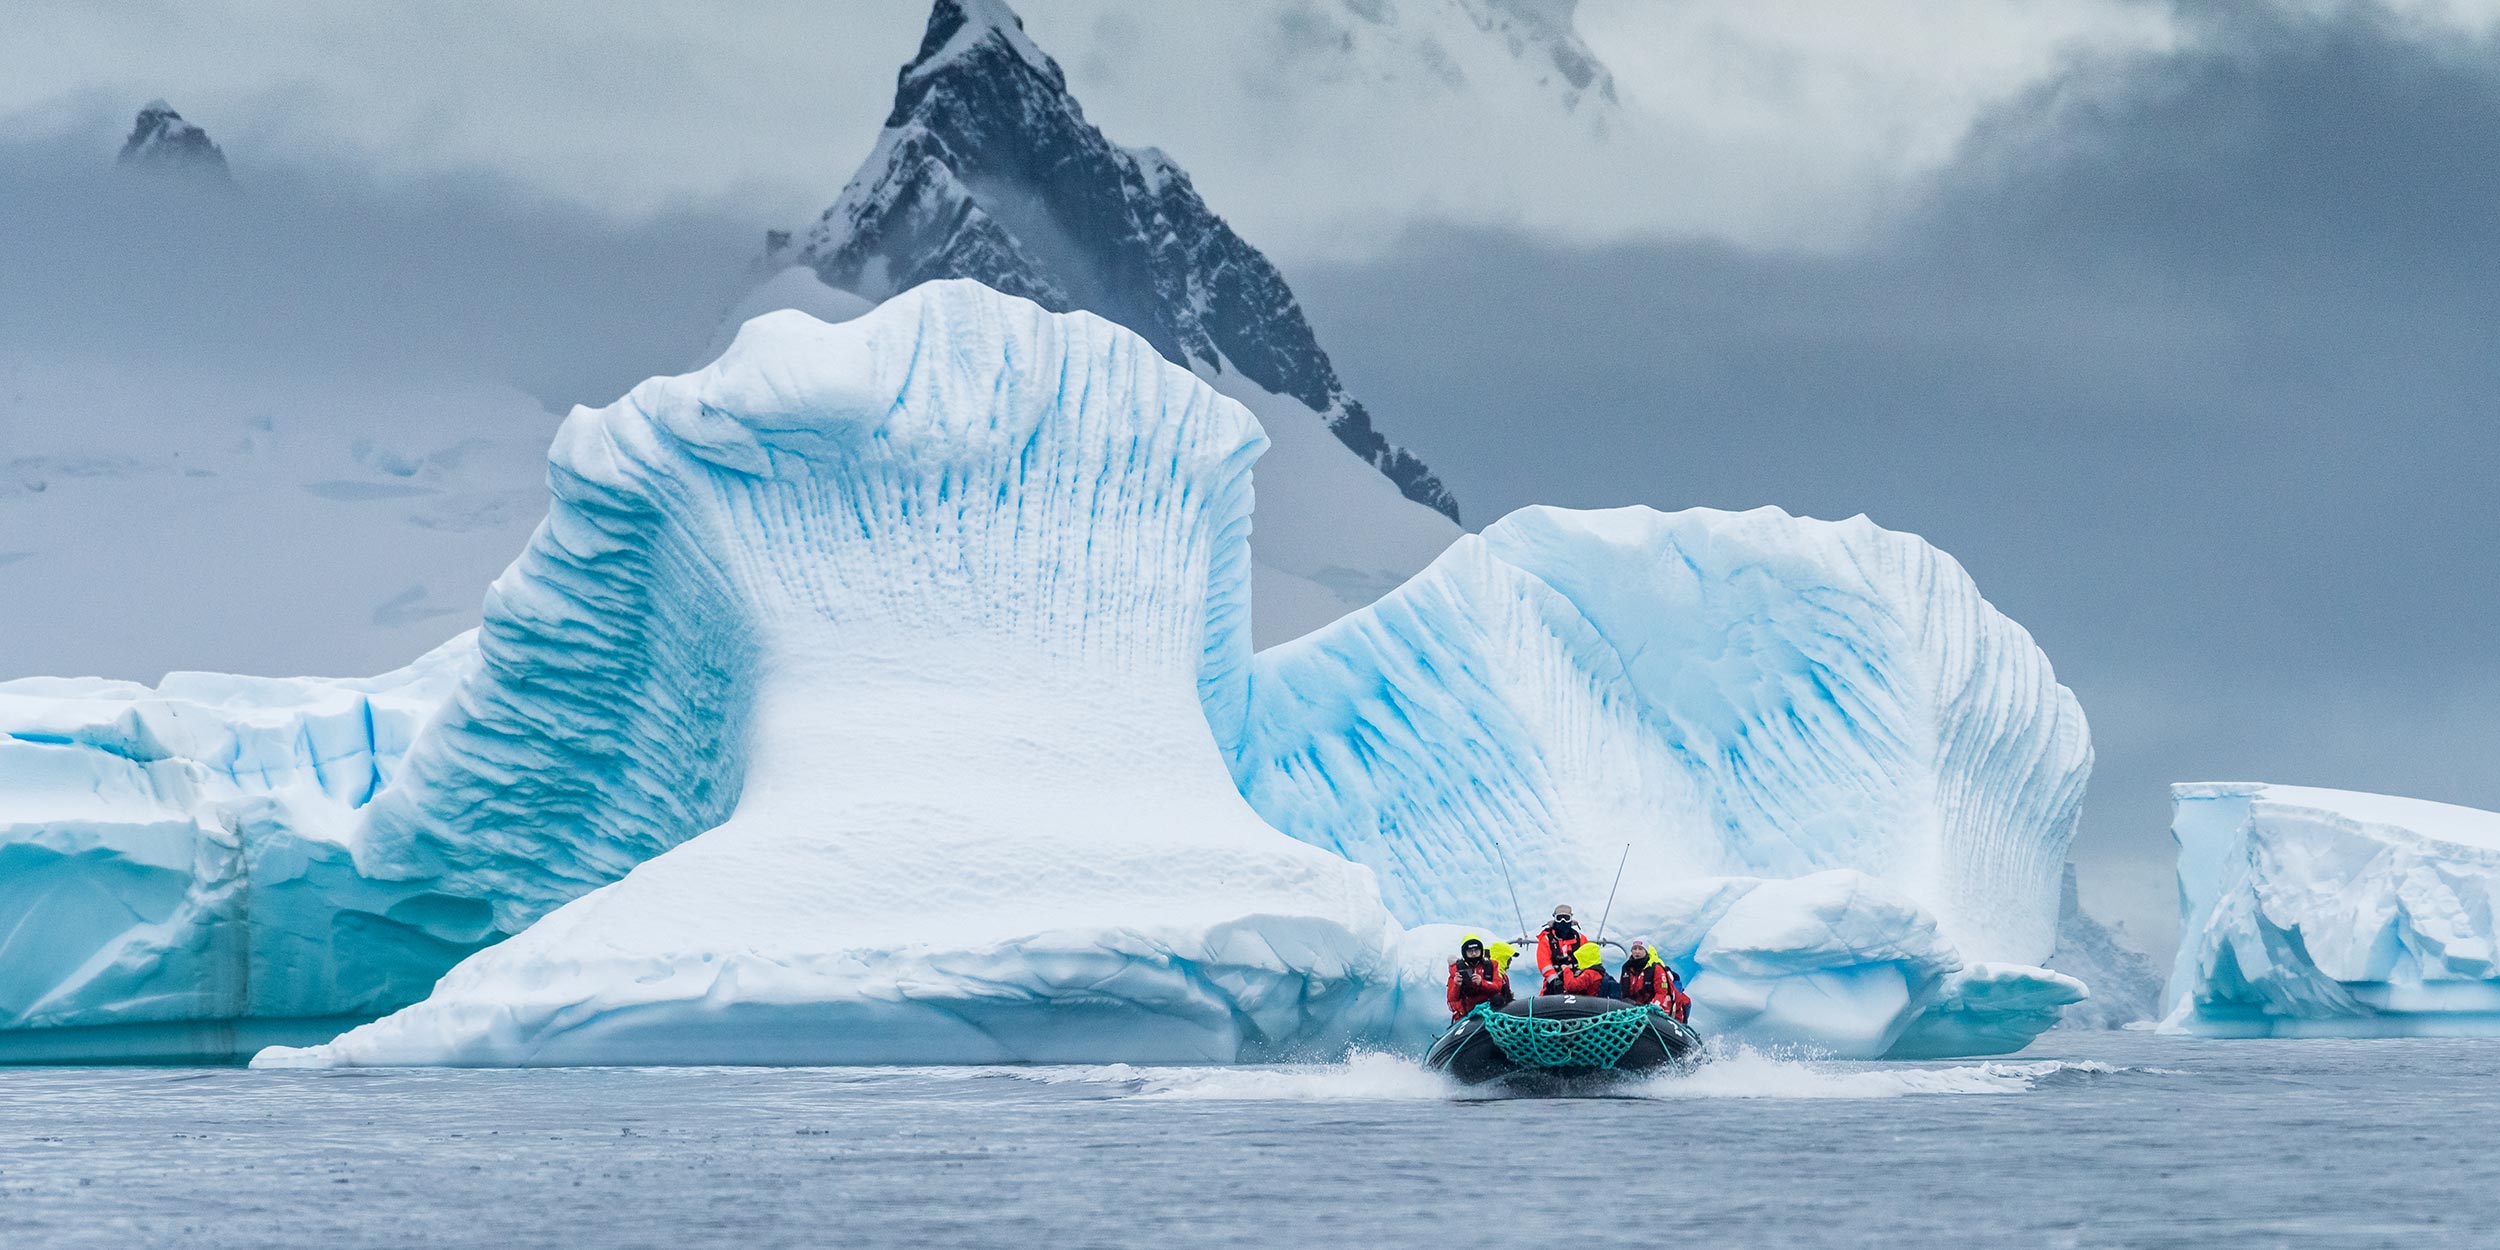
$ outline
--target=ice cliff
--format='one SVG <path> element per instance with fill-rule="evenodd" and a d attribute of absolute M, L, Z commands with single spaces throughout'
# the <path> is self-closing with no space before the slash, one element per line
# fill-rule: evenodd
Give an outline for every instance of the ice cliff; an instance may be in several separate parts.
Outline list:
<path fill-rule="evenodd" d="M 2164 1030 L 2233 1037 L 2500 1034 L 2500 954 L 2496 956 L 2493 917 L 2500 908 L 2500 814 L 2405 798 L 2332 790 L 2244 783 L 2191 783 L 2173 786 L 2182 928 L 2180 947 L 2165 995 Z"/>

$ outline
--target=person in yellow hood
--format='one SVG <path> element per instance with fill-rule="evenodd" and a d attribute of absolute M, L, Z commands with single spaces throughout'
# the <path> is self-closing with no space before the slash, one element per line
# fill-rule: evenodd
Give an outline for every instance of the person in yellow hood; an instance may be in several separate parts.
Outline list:
<path fill-rule="evenodd" d="M 1545 994 L 1562 994 L 1597 997 L 1614 997 L 1614 985 L 1603 964 L 1603 950 L 1594 942 L 1585 942 L 1572 951 L 1568 965 L 1554 969 L 1546 978 L 1543 989 Z"/>

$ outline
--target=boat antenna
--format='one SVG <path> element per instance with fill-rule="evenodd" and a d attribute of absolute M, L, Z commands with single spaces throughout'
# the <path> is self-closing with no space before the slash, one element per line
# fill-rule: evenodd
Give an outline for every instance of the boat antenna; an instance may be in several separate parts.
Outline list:
<path fill-rule="evenodd" d="M 1497 859 L 1500 864 L 1508 892 L 1514 908 L 1514 918 L 1519 927 L 1520 941 L 1526 941 L 1527 931 L 1524 920 L 1524 911 L 1520 908 L 1506 855 L 1499 841 L 1488 833 L 1488 839 L 1492 844 L 1497 853 Z"/>
<path fill-rule="evenodd" d="M 1612 903 L 1619 888 L 1625 865 L 1628 861 L 1628 854 L 1631 844 L 1627 841 L 1622 855 L 1619 859 L 1618 870 L 1608 896 L 1605 908 L 1601 914 L 1601 922 L 1596 939 L 1598 945 L 1603 946 L 1607 921 L 1610 917 Z"/>

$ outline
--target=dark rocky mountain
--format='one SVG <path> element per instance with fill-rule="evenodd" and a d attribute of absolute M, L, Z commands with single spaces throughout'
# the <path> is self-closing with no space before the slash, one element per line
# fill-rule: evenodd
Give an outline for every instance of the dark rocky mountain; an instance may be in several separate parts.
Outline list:
<path fill-rule="evenodd" d="M 1158 150 L 1117 147 L 1086 120 L 1059 67 L 1026 36 L 1020 19 L 999 0 L 937 0 L 918 53 L 900 72 L 896 99 L 875 149 L 833 206 L 801 236 L 773 235 L 774 261 L 809 266 L 827 284 L 877 301 L 927 280 L 968 277 L 1061 311 L 1084 308 L 1133 329 L 1174 362 L 1227 368 L 1267 391 L 1291 397 L 1320 415 L 1338 439 L 1394 482 L 1406 497 L 1458 519 L 1457 503 L 1425 464 L 1378 433 L 1362 405 L 1348 396 L 1281 274 L 1207 206 L 1184 173 Z"/>
<path fill-rule="evenodd" d="M 165 100 L 153 100 L 139 111 L 133 128 L 116 158 L 121 167 L 145 172 L 230 181 L 230 174 L 223 153 L 201 128 L 184 120 Z"/>

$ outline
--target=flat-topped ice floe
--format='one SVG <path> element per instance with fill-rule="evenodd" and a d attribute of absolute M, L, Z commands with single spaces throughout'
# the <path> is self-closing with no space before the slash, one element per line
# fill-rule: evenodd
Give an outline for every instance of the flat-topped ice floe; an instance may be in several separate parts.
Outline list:
<path fill-rule="evenodd" d="M 33 678 L 0 683 L 0 1060 L 232 1060 L 271 1040 L 314 1038 L 420 997 L 446 967 L 496 934 L 484 904 L 436 895 L 424 878 L 377 879 L 357 867 L 358 811 L 393 779 L 410 744 L 474 657 L 467 634 L 405 669 L 371 679 L 263 678 L 176 672 L 154 687 L 110 680 Z"/>
<path fill-rule="evenodd" d="M 2182 922 L 2180 947 L 2167 990 L 2164 1030 L 2231 1036 L 2500 1035 L 2500 947 L 2495 946 L 2494 915 L 2500 913 L 2500 813 L 2377 794 L 2250 783 L 2190 783 L 2173 786 Z"/>
<path fill-rule="evenodd" d="M 550 895 L 512 866 L 558 853 L 592 874 L 651 850 L 665 851 L 454 969 L 426 1001 L 314 1050 L 269 1052 L 266 1064 L 808 1063 L 1230 1060 L 1336 1045 L 1381 1027 L 1396 998 L 1395 927 L 1367 870 L 1267 827 L 1234 789 L 1211 725 L 1238 723 L 1244 682 L 1250 465 L 1264 442 L 1252 417 L 1118 327 L 1087 314 L 1054 315 L 970 283 L 933 283 L 838 327 L 786 312 L 751 321 L 720 361 L 696 374 L 648 382 L 611 408 L 574 413 L 555 450 L 556 511 L 490 602 L 481 666 L 389 796 L 390 852 L 439 876 L 512 877 L 500 897 L 516 920 Z"/>

